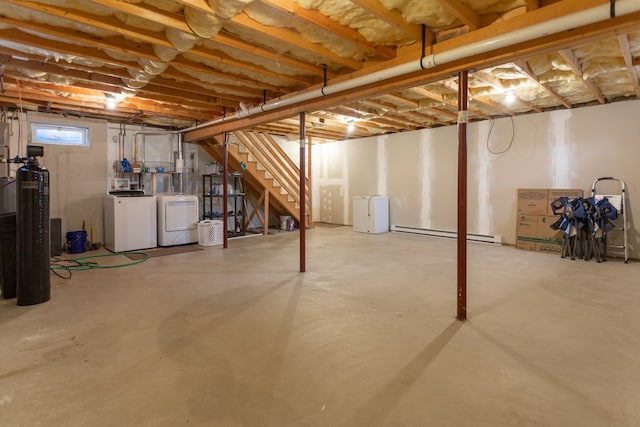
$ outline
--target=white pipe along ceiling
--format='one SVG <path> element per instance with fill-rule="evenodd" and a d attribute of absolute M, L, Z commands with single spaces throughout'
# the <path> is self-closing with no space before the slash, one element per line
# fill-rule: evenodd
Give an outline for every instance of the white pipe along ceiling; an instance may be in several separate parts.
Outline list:
<path fill-rule="evenodd" d="M 543 22 L 454 49 L 421 57 L 418 61 L 413 61 L 369 74 L 333 84 L 327 84 L 321 88 L 308 91 L 303 91 L 289 97 L 276 99 L 265 102 L 257 106 L 241 110 L 234 114 L 181 130 L 183 133 L 233 120 L 237 120 L 297 104 L 302 102 L 306 102 L 326 96 L 380 82 L 392 78 L 399 77 L 425 69 L 429 69 L 441 65 L 476 55 L 507 47 L 582 26 L 596 23 L 609 18 L 622 16 L 640 11 L 640 0 L 618 0 L 612 2 Z"/>

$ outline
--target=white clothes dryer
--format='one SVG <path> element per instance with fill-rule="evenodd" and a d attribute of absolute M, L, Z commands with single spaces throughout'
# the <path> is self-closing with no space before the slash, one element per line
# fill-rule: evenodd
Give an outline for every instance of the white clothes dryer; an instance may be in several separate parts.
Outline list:
<path fill-rule="evenodd" d="M 197 224 L 199 220 L 198 213 L 198 197 L 194 195 L 169 193 L 157 195 L 157 207 L 158 217 L 157 226 L 158 246 L 168 246 L 188 244 L 198 242 L 198 237 Z"/>

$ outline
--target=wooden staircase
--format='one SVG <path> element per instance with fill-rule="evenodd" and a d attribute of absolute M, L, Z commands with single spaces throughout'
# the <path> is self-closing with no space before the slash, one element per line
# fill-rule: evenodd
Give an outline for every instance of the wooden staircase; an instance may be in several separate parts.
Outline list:
<path fill-rule="evenodd" d="M 275 140 L 269 134 L 240 131 L 236 131 L 228 136 L 228 162 L 230 171 L 242 171 L 245 177 L 245 193 L 252 206 L 247 209 L 246 223 L 251 223 L 253 218 L 257 217 L 263 225 L 265 233 L 268 228 L 268 211 L 275 211 L 279 215 L 290 215 L 300 225 L 300 170 Z M 203 149 L 214 159 L 221 164 L 223 163 L 222 137 L 220 136 L 215 139 L 201 142 Z M 308 177 L 305 182 L 306 192 L 306 217 L 302 223 L 308 228 L 310 224 L 310 188 Z M 260 207 L 267 213 L 266 217 L 260 211 Z"/>

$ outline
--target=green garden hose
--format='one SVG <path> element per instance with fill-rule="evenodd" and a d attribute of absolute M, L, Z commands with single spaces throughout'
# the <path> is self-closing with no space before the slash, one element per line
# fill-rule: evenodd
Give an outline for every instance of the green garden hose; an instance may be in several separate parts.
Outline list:
<path fill-rule="evenodd" d="M 133 252 L 125 252 L 104 254 L 84 256 L 71 259 L 59 259 L 51 262 L 50 269 L 53 273 L 62 278 L 69 279 L 72 271 L 77 271 L 90 270 L 95 268 L 106 269 L 125 267 L 141 263 L 149 259 L 150 255 L 144 252 L 135 251 Z M 101 265 L 97 262 L 84 260 L 95 259 L 106 257 L 118 256 L 120 255 L 140 255 L 143 257 L 126 263 L 113 265 Z M 67 277 L 61 275 L 56 271 L 61 270 L 69 272 L 69 276 Z"/>

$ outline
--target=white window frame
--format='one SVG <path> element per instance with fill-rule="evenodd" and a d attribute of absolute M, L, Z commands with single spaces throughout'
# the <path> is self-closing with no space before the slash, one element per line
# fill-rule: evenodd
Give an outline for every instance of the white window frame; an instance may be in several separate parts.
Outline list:
<path fill-rule="evenodd" d="M 31 128 L 32 144 L 37 144 L 60 145 L 68 146 L 85 147 L 89 146 L 89 128 L 77 126 L 42 123 L 31 123 Z M 42 135 L 44 133 L 49 135 Z"/>

